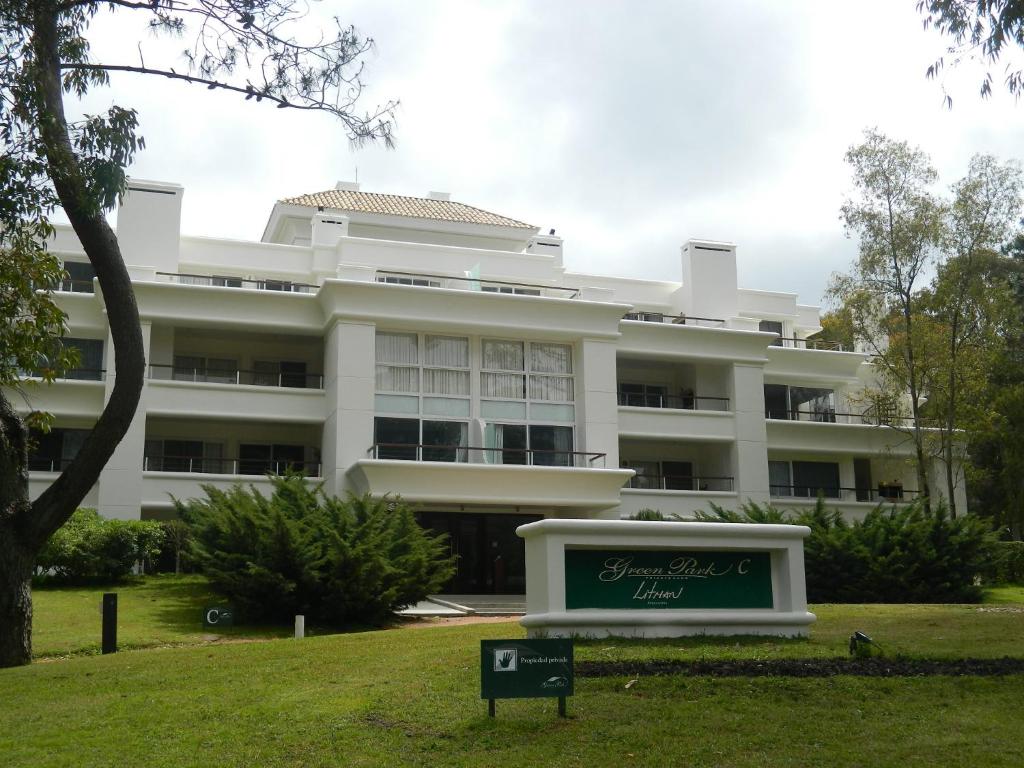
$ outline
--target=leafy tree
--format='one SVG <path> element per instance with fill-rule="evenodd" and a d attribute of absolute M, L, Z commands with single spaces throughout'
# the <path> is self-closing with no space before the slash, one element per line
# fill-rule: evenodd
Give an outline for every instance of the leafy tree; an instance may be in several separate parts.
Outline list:
<path fill-rule="evenodd" d="M 913 443 L 917 483 L 927 509 L 929 503 L 928 458 L 929 451 L 922 410 L 932 373 L 929 349 L 934 345 L 935 331 L 921 318 L 921 291 L 942 239 L 944 207 L 930 190 L 938 177 L 927 156 L 919 149 L 869 129 L 862 143 L 849 149 L 845 158 L 853 173 L 855 196 L 845 201 L 840 213 L 848 232 L 859 235 L 859 254 L 850 274 L 834 275 L 829 295 L 848 312 L 854 336 L 872 353 L 881 387 L 873 395 L 873 404 L 892 427 L 905 433 Z M 887 410 L 906 396 L 909 407 L 909 424 Z"/>
<path fill-rule="evenodd" d="M 996 65 L 1008 47 L 1024 44 L 1024 6 L 1017 0 L 918 0 L 917 10 L 924 15 L 924 28 L 934 27 L 954 41 L 947 52 L 955 66 L 965 59 L 979 59 L 989 65 Z M 1009 93 L 1019 97 L 1024 91 L 1024 70 L 1007 65 L 1004 82 Z M 993 79 L 990 71 L 986 71 L 979 86 L 982 98 L 991 96 Z M 938 77 L 945 65 L 945 57 L 941 57 L 926 70 L 929 78 Z M 948 106 L 952 106 L 952 97 L 947 93 L 945 99 Z"/>
<path fill-rule="evenodd" d="M 80 584 L 89 582 L 112 583 L 129 575 L 136 563 L 143 563 L 157 557 L 166 539 L 161 523 L 153 521 L 105 519 L 94 509 L 84 508 L 76 511 L 64 525 L 53 534 L 38 555 L 37 565 L 43 572 L 41 578 L 51 581 Z"/>
<path fill-rule="evenodd" d="M 0 141 L 0 279 L 0 387 L 17 386 L 21 370 L 35 370 L 43 356 L 66 366 L 56 341 L 63 330 L 63 317 L 50 296 L 35 289 L 52 284 L 62 275 L 57 260 L 45 250 L 52 228 L 49 217 L 58 206 L 63 208 L 96 273 L 113 339 L 116 379 L 109 401 L 76 458 L 35 502 L 28 500 L 27 427 L 4 393 L 0 392 L 0 668 L 31 661 L 31 576 L 37 554 L 50 535 L 72 515 L 130 425 L 140 396 L 145 360 L 136 302 L 115 235 L 104 218 L 125 188 L 125 169 L 143 144 L 135 110 L 119 106 L 69 122 L 65 115 L 64 94 L 80 97 L 94 88 L 108 85 L 110 71 L 159 76 L 289 108 L 325 111 L 342 122 L 351 141 L 391 140 L 393 103 L 361 116 L 354 110 L 361 91 L 361 60 L 373 42 L 339 24 L 316 43 L 299 43 L 290 32 L 302 6 L 295 0 L 0 0 Z M 106 13 L 134 14 L 154 32 L 195 36 L 178 71 L 169 63 L 156 64 L 157 52 L 144 57 L 141 43 L 138 63 L 94 60 L 87 35 L 90 24 Z"/>
<path fill-rule="evenodd" d="M 926 311 L 937 322 L 943 337 L 943 349 L 939 351 L 939 373 L 932 382 L 928 407 L 941 425 L 941 452 L 946 474 L 947 500 L 951 516 L 956 517 L 955 499 L 957 448 L 964 443 L 962 430 L 984 420 L 984 392 L 998 342 L 997 334 L 1007 298 L 992 275 L 1000 269 L 998 249 L 1009 237 L 1022 205 L 1020 168 L 1014 163 L 1001 164 L 991 155 L 976 155 L 971 161 L 967 175 L 953 186 L 953 200 L 948 210 L 943 241 L 943 259 L 933 282 Z"/>

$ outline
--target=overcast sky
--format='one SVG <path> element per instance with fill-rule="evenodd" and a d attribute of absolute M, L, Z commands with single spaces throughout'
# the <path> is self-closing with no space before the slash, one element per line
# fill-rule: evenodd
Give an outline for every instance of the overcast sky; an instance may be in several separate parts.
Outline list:
<path fill-rule="evenodd" d="M 339 124 L 324 115 L 272 108 L 189 86 L 133 75 L 113 75 L 111 88 L 96 92 L 83 107 L 93 112 L 115 103 L 138 108 L 146 147 L 129 171 L 136 177 L 177 182 L 184 186 L 184 233 L 258 240 L 275 199 L 334 187 L 334 181 L 358 178 L 363 190 L 423 196 L 430 190 L 450 191 L 453 199 L 529 222 L 566 238 L 566 264 L 571 270 L 678 281 L 679 247 L 689 236 L 737 242 L 741 287 L 798 292 L 803 303 L 819 303 L 831 271 L 845 269 L 857 250 L 838 221 L 838 209 L 850 185 L 842 155 L 867 126 L 918 144 L 932 155 L 945 187 L 965 172 L 970 155 L 984 151 L 1005 158 L 1024 156 L 1024 107 L 1002 93 L 985 102 L 977 98 L 978 69 L 965 67 L 945 79 L 955 107 L 945 109 L 941 84 L 925 79 L 925 68 L 944 50 L 943 40 L 922 30 L 914 0 L 860 0 L 853 2 L 582 0 L 519 2 L 391 0 L 339 3 L 316 3 L 315 14 L 336 14 L 376 40 L 377 52 L 367 61 L 365 105 L 398 98 L 397 149 L 350 149 Z M 115 21 L 101 20 L 94 28 L 95 59 L 134 63 L 137 38 L 148 40 L 137 15 L 120 10 Z"/>

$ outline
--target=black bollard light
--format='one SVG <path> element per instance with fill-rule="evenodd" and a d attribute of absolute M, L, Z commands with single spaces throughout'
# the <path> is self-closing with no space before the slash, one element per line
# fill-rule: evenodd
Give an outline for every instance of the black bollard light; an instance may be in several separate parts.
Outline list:
<path fill-rule="evenodd" d="M 117 649 L 117 593 L 104 593 L 102 600 L 102 654 L 107 654 L 116 653 Z"/>

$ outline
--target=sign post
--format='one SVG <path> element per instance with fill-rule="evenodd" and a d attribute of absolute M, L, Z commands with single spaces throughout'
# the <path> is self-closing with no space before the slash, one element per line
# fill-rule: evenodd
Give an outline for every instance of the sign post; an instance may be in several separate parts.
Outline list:
<path fill-rule="evenodd" d="M 227 606 L 210 606 L 203 609 L 203 626 L 207 628 L 214 628 L 231 627 L 233 624 L 233 611 L 231 607 Z"/>
<path fill-rule="evenodd" d="M 558 698 L 558 714 L 566 718 L 566 697 L 573 695 L 574 680 L 573 669 L 573 641 L 569 639 L 517 639 L 513 640 L 481 640 L 481 698 L 488 700 L 488 716 L 495 717 L 495 700 L 501 698 Z"/>

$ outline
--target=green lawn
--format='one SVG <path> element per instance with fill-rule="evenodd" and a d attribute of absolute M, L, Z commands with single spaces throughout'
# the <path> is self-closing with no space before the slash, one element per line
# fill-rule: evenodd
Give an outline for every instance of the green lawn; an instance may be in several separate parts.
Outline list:
<path fill-rule="evenodd" d="M 490 721 L 479 695 L 479 639 L 522 636 L 517 623 L 369 632 L 252 643 L 209 644 L 56 660 L 0 672 L 0 764 L 7 766 L 388 766 L 392 765 L 515 766 L 1019 766 L 1024 764 L 1024 743 L 1020 738 L 1024 677 L 879 679 L 843 677 L 829 679 L 643 678 L 627 688 L 625 678 L 578 679 L 568 721 L 556 718 L 554 701 L 498 702 L 498 719 Z M 847 634 L 861 628 L 883 643 L 888 651 L 933 656 L 1024 656 L 1024 605 L 1010 603 L 1013 594 L 999 594 L 1000 603 L 981 606 L 815 606 L 820 618 L 808 641 L 664 641 L 646 644 L 604 640 L 578 644 L 578 658 L 831 656 L 844 654 Z M 122 630 L 141 644 L 163 645 L 204 642 L 195 607 L 208 598 L 199 579 L 167 579 L 120 589 Z M 48 649 L 88 648 L 89 622 L 98 627 L 98 591 L 38 592 L 38 633 Z M 65 605 L 72 605 L 77 629 L 56 628 Z M 160 609 L 164 591 L 177 596 L 177 607 Z"/>

